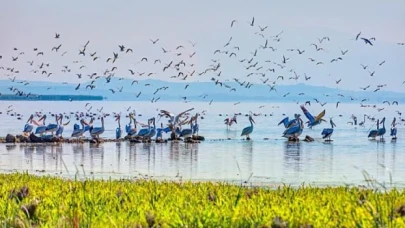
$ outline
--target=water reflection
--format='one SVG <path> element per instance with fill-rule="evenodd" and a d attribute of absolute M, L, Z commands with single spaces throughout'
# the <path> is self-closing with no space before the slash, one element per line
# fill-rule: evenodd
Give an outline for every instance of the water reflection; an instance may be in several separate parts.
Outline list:
<path fill-rule="evenodd" d="M 251 140 L 246 140 L 246 141 L 242 143 L 242 151 L 244 152 L 243 154 L 242 161 L 244 164 L 244 166 L 247 166 L 247 170 L 249 174 L 250 175 L 253 171 L 253 152 L 254 146 L 253 148 L 254 142 Z"/>
<path fill-rule="evenodd" d="M 405 153 L 399 153 L 403 147 L 402 141 L 392 142 L 375 142 L 364 141 L 360 146 L 352 146 L 349 141 L 336 140 L 332 143 L 315 142 L 311 143 L 302 142 L 290 143 L 282 141 L 257 140 L 247 141 L 225 140 L 223 141 L 208 141 L 198 144 L 173 143 L 153 144 L 140 144 L 125 142 L 97 144 L 87 144 L 34 145 L 22 144 L 15 146 L 0 144 L 0 170 L 12 170 L 36 172 L 45 171 L 51 174 L 61 172 L 72 177 L 77 173 L 89 175 L 93 174 L 99 177 L 124 177 L 144 175 L 166 178 L 174 178 L 180 176 L 186 179 L 238 180 L 241 176 L 247 179 L 251 173 L 262 181 L 270 181 L 292 183 L 299 183 L 311 181 L 328 182 L 343 182 L 342 177 L 346 176 L 349 182 L 355 182 L 363 178 L 358 170 L 353 170 L 353 166 L 358 166 L 360 170 L 366 170 L 376 178 L 387 179 L 388 175 L 387 169 L 383 168 L 381 164 L 393 172 L 394 179 L 398 182 L 405 174 L 405 168 L 402 164 L 405 159 Z M 236 165 L 235 159 L 240 167 Z"/>
<path fill-rule="evenodd" d="M 121 172 L 121 161 L 122 163 L 121 158 L 122 154 L 121 147 L 121 142 L 116 142 L 116 150 L 115 150 L 117 157 L 116 156 L 117 164 L 117 170 L 120 174 Z"/>
<path fill-rule="evenodd" d="M 17 146 L 14 144 L 10 144 L 12 145 L 6 145 L 6 150 L 9 152 L 16 150 Z"/>
<path fill-rule="evenodd" d="M 301 146 L 302 143 L 300 142 L 286 142 L 284 148 L 284 165 L 287 170 L 289 170 L 292 166 L 294 171 L 295 172 L 300 172 L 300 165 L 302 149 Z"/>

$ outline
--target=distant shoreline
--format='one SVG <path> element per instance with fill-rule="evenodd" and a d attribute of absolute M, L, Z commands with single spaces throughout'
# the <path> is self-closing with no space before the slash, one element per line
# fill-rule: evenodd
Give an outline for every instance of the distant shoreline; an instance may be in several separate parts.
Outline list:
<path fill-rule="evenodd" d="M 69 101 L 73 100 L 78 101 L 90 101 L 99 100 L 103 100 L 105 99 L 101 96 L 78 95 L 37 95 L 37 94 L 26 96 L 21 96 L 10 94 L 3 94 L 1 95 L 0 96 L 0 100 L 8 100 L 13 101 L 17 100 L 26 101 Z"/>

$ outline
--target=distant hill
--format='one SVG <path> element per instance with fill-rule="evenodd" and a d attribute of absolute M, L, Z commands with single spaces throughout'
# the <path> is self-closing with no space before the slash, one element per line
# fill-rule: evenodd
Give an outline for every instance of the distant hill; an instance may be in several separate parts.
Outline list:
<path fill-rule="evenodd" d="M 79 89 L 75 90 L 78 84 L 64 84 L 48 82 L 31 81 L 26 87 L 21 83 L 4 80 L 0 81 L 0 94 L 11 94 L 10 87 L 17 88 L 27 93 L 43 95 L 69 95 L 92 96 L 102 96 L 105 100 L 120 101 L 137 100 L 142 101 L 160 98 L 159 101 L 180 101 L 184 96 L 188 100 L 211 101 L 209 100 L 222 101 L 254 101 L 277 102 L 287 102 L 311 100 L 316 98 L 322 102 L 359 102 L 364 99 L 363 103 L 376 102 L 381 102 L 385 100 L 396 100 L 399 102 L 405 102 L 405 93 L 400 93 L 381 90 L 377 92 L 367 91 L 351 91 L 325 87 L 321 86 L 313 86 L 305 84 L 287 85 L 275 85 L 276 91 L 270 91 L 269 85 L 258 84 L 254 84 L 248 89 L 240 85 L 236 82 L 224 82 L 223 86 L 217 85 L 213 82 L 170 82 L 159 80 L 140 80 L 132 85 L 132 80 L 126 79 L 121 80 L 114 78 L 107 84 L 105 78 L 100 78 L 94 83 L 95 89 L 85 89 L 89 83 L 82 83 Z M 165 86 L 169 87 L 166 90 L 162 89 L 155 93 L 157 89 Z M 230 91 L 230 88 L 235 88 L 235 91 Z M 225 83 L 229 88 L 225 89 Z M 137 98 L 138 93 L 142 94 Z M 187 89 L 184 88 L 188 85 Z"/>
<path fill-rule="evenodd" d="M 72 100 L 79 101 L 103 100 L 103 96 L 97 96 L 77 95 L 43 95 L 31 94 L 27 96 L 21 96 L 13 94 L 3 94 L 0 96 L 0 100 L 16 100 L 37 101 L 68 101 Z"/>

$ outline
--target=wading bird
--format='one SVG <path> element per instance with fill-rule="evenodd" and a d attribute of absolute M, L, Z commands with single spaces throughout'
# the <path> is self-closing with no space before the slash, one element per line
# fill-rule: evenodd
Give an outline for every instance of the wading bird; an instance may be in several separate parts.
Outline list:
<path fill-rule="evenodd" d="M 377 136 L 380 136 L 380 140 L 382 141 L 384 140 L 383 136 L 384 136 L 386 132 L 385 123 L 385 116 L 380 122 L 381 125 L 382 123 L 383 127 L 379 129 L 378 128 Z"/>
<path fill-rule="evenodd" d="M 32 132 L 33 128 L 33 123 L 32 125 L 34 116 L 35 115 L 31 114 L 24 127 L 23 132 L 24 135 L 28 135 Z"/>
<path fill-rule="evenodd" d="M 104 118 L 102 115 L 101 120 L 101 122 L 102 126 L 100 127 L 95 127 L 91 126 L 90 129 L 90 134 L 92 138 L 99 139 L 99 136 L 104 133 L 105 128 L 104 127 Z M 92 119 L 94 122 L 94 117 Z"/>
<path fill-rule="evenodd" d="M 368 135 L 368 138 L 372 138 L 374 140 L 377 135 L 378 135 L 379 125 L 379 121 L 377 118 L 377 129 L 371 130 Z"/>
<path fill-rule="evenodd" d="M 307 109 L 302 105 L 300 106 L 304 114 L 307 118 L 308 119 L 307 123 L 309 128 L 311 128 L 315 126 L 320 124 L 322 121 L 326 122 L 323 118 L 325 114 L 325 110 L 324 110 L 315 117 L 311 115 Z"/>
<path fill-rule="evenodd" d="M 230 128 L 233 124 L 233 123 L 237 124 L 237 119 L 235 114 L 233 118 L 226 118 L 224 121 L 225 125 L 227 126 L 227 130 L 231 129 Z"/>
<path fill-rule="evenodd" d="M 331 128 L 327 128 L 323 129 L 322 133 L 321 133 L 323 140 L 324 138 L 326 142 L 329 142 L 334 141 L 329 138 L 332 136 L 334 130 L 334 126 L 335 128 L 336 126 L 333 121 L 332 118 L 330 120 Z"/>
<path fill-rule="evenodd" d="M 250 140 L 250 135 L 253 131 L 253 123 L 255 123 L 255 122 L 252 117 L 253 116 L 249 115 L 250 126 L 246 127 L 242 130 L 241 136 L 246 136 L 246 140 Z"/>
<path fill-rule="evenodd" d="M 391 128 L 390 135 L 392 138 L 392 140 L 396 140 L 397 138 L 397 130 L 396 126 L 397 122 L 396 124 L 396 119 L 395 116 L 391 124 Z"/>
<path fill-rule="evenodd" d="M 298 114 L 295 114 L 295 121 L 299 124 L 292 125 L 284 131 L 282 137 L 288 138 L 290 140 L 294 140 L 298 141 L 299 140 L 298 137 L 302 134 L 304 127 L 303 122 L 300 116 L 302 115 Z"/>
<path fill-rule="evenodd" d="M 129 124 L 126 125 L 125 128 L 127 135 L 127 136 L 131 137 L 136 135 L 137 133 L 137 123 L 133 113 L 130 113 L 129 116 L 130 120 Z M 132 122 L 134 123 L 133 128 L 132 126 Z"/>
<path fill-rule="evenodd" d="M 116 139 L 120 139 L 121 137 L 122 132 L 121 129 L 120 118 L 120 114 L 117 114 L 116 120 L 114 120 L 118 122 L 118 127 L 116 129 Z"/>
<path fill-rule="evenodd" d="M 74 127 L 71 137 L 79 138 L 82 137 L 85 132 L 85 131 L 89 130 L 89 126 L 88 125 L 84 120 L 85 119 L 81 119 L 80 122 L 80 123 L 82 127 L 82 128 L 77 124 L 74 125 Z"/>

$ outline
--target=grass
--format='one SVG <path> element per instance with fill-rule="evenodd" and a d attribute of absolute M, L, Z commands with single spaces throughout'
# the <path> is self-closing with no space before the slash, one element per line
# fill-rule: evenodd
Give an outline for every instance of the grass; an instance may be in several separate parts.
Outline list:
<path fill-rule="evenodd" d="M 85 181 L 67 180 L 55 177 L 41 177 L 25 174 L 0 174 L 0 226 L 5 227 L 166 227 L 405 227 L 405 191 L 396 189 L 387 190 L 363 189 L 352 187 L 327 187 L 323 188 L 307 186 L 296 188 L 285 186 L 276 189 L 256 188 L 247 188 L 231 184 L 206 182 L 200 183 L 181 183 L 146 180 L 140 181 L 87 180 Z"/>

